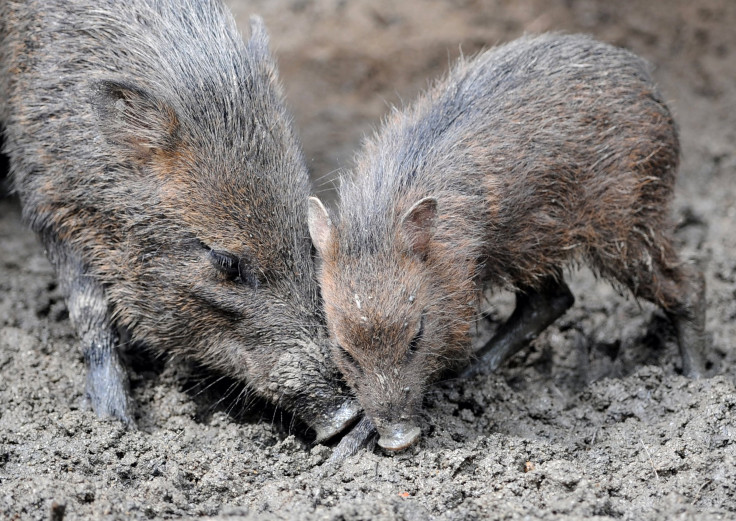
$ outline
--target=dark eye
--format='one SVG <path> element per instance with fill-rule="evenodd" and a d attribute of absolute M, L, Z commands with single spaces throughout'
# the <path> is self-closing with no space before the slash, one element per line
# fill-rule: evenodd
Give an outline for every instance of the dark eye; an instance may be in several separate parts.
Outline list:
<path fill-rule="evenodd" d="M 258 288 L 258 279 L 255 274 L 243 260 L 235 255 L 226 251 L 210 250 L 209 255 L 211 261 L 213 265 L 217 270 L 226 275 L 229 280 L 244 283 L 254 288 Z"/>
<path fill-rule="evenodd" d="M 210 250 L 209 255 L 210 255 L 210 259 L 216 269 L 230 278 L 234 279 L 239 276 L 239 259 L 234 255 L 224 251 Z"/>
<path fill-rule="evenodd" d="M 414 355 L 417 351 L 419 342 L 421 341 L 424 331 L 424 315 L 420 319 L 419 329 L 409 344 L 408 349 L 408 355 Z"/>

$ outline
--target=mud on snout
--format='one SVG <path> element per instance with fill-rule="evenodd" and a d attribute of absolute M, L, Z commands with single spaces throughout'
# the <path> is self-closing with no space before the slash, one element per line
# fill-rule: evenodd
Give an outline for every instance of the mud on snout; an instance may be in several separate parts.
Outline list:
<path fill-rule="evenodd" d="M 379 374 L 372 378 L 365 378 L 362 384 L 356 389 L 358 397 L 367 414 L 374 424 L 379 435 L 378 444 L 382 448 L 389 451 L 398 451 L 408 448 L 419 439 L 421 432 L 419 425 L 418 411 L 421 404 L 421 399 L 423 392 L 423 386 L 419 385 L 397 375 L 390 378 L 384 374 Z"/>
<path fill-rule="evenodd" d="M 325 441 L 341 433 L 357 421 L 362 411 L 360 404 L 342 379 L 339 372 L 319 346 L 312 342 L 301 342 L 297 349 L 289 350 L 280 356 L 268 375 L 267 387 L 274 402 L 291 410 L 315 431 L 317 442 Z"/>

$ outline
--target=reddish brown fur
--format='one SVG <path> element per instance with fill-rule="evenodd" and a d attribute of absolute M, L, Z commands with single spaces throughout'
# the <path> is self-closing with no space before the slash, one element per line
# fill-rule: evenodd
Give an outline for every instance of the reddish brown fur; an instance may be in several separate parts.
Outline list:
<path fill-rule="evenodd" d="M 334 225 L 314 201 L 310 210 L 310 230 L 322 257 L 321 280 L 328 326 L 339 347 L 334 350 L 337 362 L 380 430 L 414 415 L 424 387 L 436 373 L 469 354 L 469 329 L 483 285 L 501 286 L 526 294 L 546 293 L 556 285 L 563 287 L 562 268 L 585 262 L 604 277 L 665 308 L 677 325 L 685 372 L 700 375 L 700 366 L 687 358 L 702 345 L 702 279 L 694 270 L 681 264 L 671 243 L 672 224 L 668 212 L 678 163 L 679 145 L 674 120 L 648 75 L 645 63 L 629 53 L 580 36 L 547 35 L 522 39 L 459 63 L 449 75 L 403 111 L 394 111 L 359 156 L 355 175 L 342 181 L 340 211 Z M 436 218 L 422 230 L 412 224 L 417 205 L 436 203 Z M 425 328 L 414 350 L 409 345 L 423 315 Z M 355 295 L 367 303 L 357 309 Z"/>

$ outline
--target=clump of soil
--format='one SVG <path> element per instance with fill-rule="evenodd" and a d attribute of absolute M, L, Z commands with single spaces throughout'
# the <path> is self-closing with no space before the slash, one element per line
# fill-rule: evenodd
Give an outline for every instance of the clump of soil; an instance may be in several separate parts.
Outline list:
<path fill-rule="evenodd" d="M 707 277 L 710 378 L 693 382 L 681 376 L 673 331 L 660 311 L 622 296 L 584 270 L 569 275 L 576 306 L 498 373 L 436 384 L 425 400 L 422 441 L 399 455 L 363 450 L 338 469 L 323 468 L 332 448 L 310 443 L 310 435 L 290 417 L 266 404 L 238 401 L 239 390 L 196 367 L 177 361 L 157 361 L 135 350 L 131 354 L 133 392 L 139 407 L 139 430 L 128 431 L 115 421 L 99 421 L 83 404 L 84 366 L 53 273 L 38 242 L 20 221 L 20 207 L 12 197 L 0 203 L 0 519 L 86 519 L 137 519 L 211 516 L 221 519 L 604 519 L 728 518 L 736 516 L 736 277 L 736 111 L 736 4 L 725 0 L 654 2 L 585 0 L 454 1 L 229 0 L 244 32 L 250 13 L 261 13 L 266 19 L 318 192 L 329 197 L 337 168 L 348 167 L 362 135 L 376 125 L 391 104 L 410 99 L 461 52 L 468 54 L 527 32 L 553 30 L 590 33 L 602 40 L 630 48 L 650 60 L 679 122 L 684 153 L 674 211 L 679 224 L 677 234 L 686 257 L 701 266 Z M 496 325 L 511 311 L 513 297 L 489 293 L 486 305 Z M 480 345 L 493 331 L 479 324 L 476 342 Z"/>

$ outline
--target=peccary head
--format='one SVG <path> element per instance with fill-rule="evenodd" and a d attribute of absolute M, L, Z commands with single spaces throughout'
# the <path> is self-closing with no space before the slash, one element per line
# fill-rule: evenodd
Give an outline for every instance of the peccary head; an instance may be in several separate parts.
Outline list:
<path fill-rule="evenodd" d="M 332 351 L 336 363 L 357 395 L 362 406 L 374 422 L 380 435 L 379 445 L 388 450 L 399 450 L 412 444 L 420 434 L 417 415 L 424 390 L 434 376 L 458 358 L 458 346 L 465 345 L 469 321 L 458 321 L 457 317 L 465 317 L 471 308 L 465 304 L 453 315 L 457 302 L 443 297 L 457 267 L 447 266 L 441 262 L 441 248 L 432 241 L 437 219 L 437 200 L 426 196 L 392 220 L 391 214 L 385 214 L 387 230 L 384 236 L 382 227 L 368 226 L 365 219 L 360 226 L 351 228 L 341 220 L 334 224 L 320 200 L 310 197 L 309 226 L 311 235 L 321 257 L 320 280 L 329 330 L 334 340 Z M 391 238 L 381 244 L 363 234 L 370 228 L 379 230 L 376 235 Z"/>
<path fill-rule="evenodd" d="M 192 83 L 171 86 L 165 80 L 141 82 L 124 78 L 97 79 L 93 83 L 93 113 L 103 140 L 98 144 L 110 158 L 100 175 L 108 177 L 109 186 L 89 195 L 81 212 L 105 216 L 99 222 L 110 229 L 108 234 L 80 242 L 97 273 L 103 278 L 116 322 L 129 329 L 134 337 L 164 352 L 191 357 L 226 374 L 245 380 L 255 392 L 293 411 L 315 429 L 320 440 L 341 431 L 360 411 L 330 360 L 319 304 L 306 216 L 307 171 L 287 112 L 261 20 L 252 20 L 252 35 L 243 53 L 227 57 L 232 61 L 200 70 L 186 70 L 187 64 L 172 64 L 183 70 L 161 72 Z M 82 228 L 74 223 L 78 215 L 69 214 L 64 228 Z M 184 48 L 199 42 L 179 42 Z"/>

